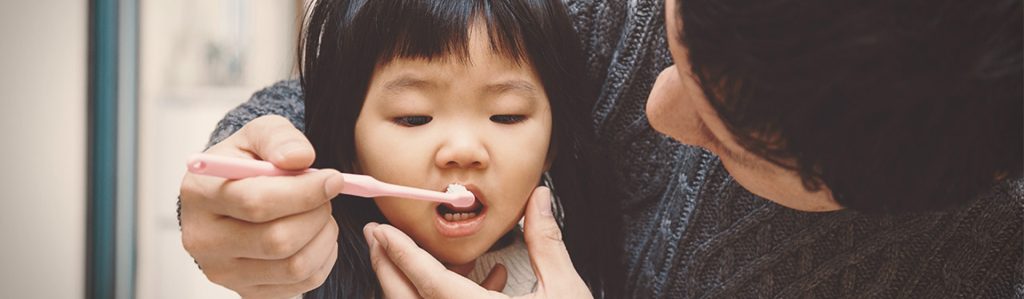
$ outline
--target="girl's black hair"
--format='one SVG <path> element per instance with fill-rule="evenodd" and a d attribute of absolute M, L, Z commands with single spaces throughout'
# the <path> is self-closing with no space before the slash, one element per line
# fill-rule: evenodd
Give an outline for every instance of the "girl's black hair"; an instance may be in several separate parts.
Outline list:
<path fill-rule="evenodd" d="M 400 58 L 468 61 L 469 55 L 468 44 L 471 25 L 486 26 L 493 51 L 520 63 L 529 63 L 536 69 L 550 102 L 552 117 L 551 153 L 555 155 L 549 173 L 557 188 L 556 215 L 560 215 L 564 239 L 577 270 L 597 297 L 618 297 L 621 279 L 617 279 L 621 246 L 620 217 L 615 214 L 615 206 L 599 148 L 594 146 L 589 116 L 596 93 L 596 85 L 586 80 L 584 58 L 578 38 L 561 1 L 534 0 L 316 0 L 310 9 L 299 49 L 299 64 L 305 100 L 305 132 L 317 154 L 314 166 L 352 172 L 355 159 L 354 128 L 376 66 Z M 368 298 L 381 296 L 380 286 L 370 264 L 367 246 L 361 228 L 368 222 L 387 222 L 371 200 L 340 198 L 332 201 L 333 214 L 340 227 L 338 258 L 334 268 L 324 284 L 306 294 L 307 298 Z"/>

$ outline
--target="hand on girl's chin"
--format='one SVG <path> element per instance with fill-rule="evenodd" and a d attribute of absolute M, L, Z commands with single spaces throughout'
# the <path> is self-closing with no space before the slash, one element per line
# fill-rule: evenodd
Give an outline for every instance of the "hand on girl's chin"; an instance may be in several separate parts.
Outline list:
<path fill-rule="evenodd" d="M 385 246 L 390 247 L 386 245 L 382 246 L 381 239 L 388 239 L 379 232 L 372 232 L 382 225 L 372 222 L 364 226 L 363 233 L 369 247 L 371 258 L 371 263 L 385 293 L 385 297 L 406 297 L 419 293 L 407 278 L 403 279 L 397 275 L 403 271 L 396 263 L 409 267 L 414 267 L 410 263 L 442 264 L 446 269 L 463 277 L 467 276 L 475 267 L 475 259 L 469 263 L 454 265 L 442 263 L 428 255 L 424 256 L 422 250 L 410 260 L 391 261 L 392 257 L 386 251 Z M 508 274 L 506 267 L 498 262 L 478 286 L 489 291 L 502 292 L 507 284 Z M 405 233 L 391 227 L 392 238 L 396 237 L 405 244 L 397 247 L 407 247 L 415 243 Z M 427 258 L 421 261 L 420 258 Z"/>
<path fill-rule="evenodd" d="M 493 292 L 503 289 L 507 276 L 507 270 L 500 264 L 493 268 L 487 278 L 479 285 L 449 270 L 433 256 L 421 248 L 406 234 L 392 226 L 370 223 L 365 226 L 363 232 L 370 248 L 371 263 L 384 291 L 384 297 L 403 298 L 409 297 L 444 298 L 496 298 L 507 297 Z M 561 231 L 551 211 L 551 193 L 546 187 L 538 187 L 532 195 L 527 205 L 524 226 L 524 236 L 532 265 L 538 279 L 538 289 L 529 297 L 536 298 L 593 298 L 586 284 L 574 268 L 562 238 Z"/>

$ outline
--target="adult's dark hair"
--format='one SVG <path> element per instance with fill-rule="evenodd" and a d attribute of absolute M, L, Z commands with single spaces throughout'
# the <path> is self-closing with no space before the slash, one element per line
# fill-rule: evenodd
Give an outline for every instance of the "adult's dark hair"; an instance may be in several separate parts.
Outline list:
<path fill-rule="evenodd" d="M 561 215 L 564 240 L 578 271 L 596 294 L 617 294 L 619 280 L 615 279 L 619 246 L 607 246 L 619 243 L 619 227 L 605 182 L 605 172 L 593 145 L 588 114 L 593 104 L 596 85 L 585 81 L 583 54 L 562 2 L 545 0 L 490 1 L 485 0 L 321 0 L 314 3 L 309 12 L 300 47 L 301 83 L 304 91 L 306 133 L 317 154 L 315 167 L 328 167 L 351 172 L 355 161 L 354 130 L 375 67 L 400 58 L 467 61 L 469 57 L 468 43 L 470 26 L 486 26 L 493 51 L 520 63 L 528 63 L 536 68 L 550 102 L 552 117 L 552 152 L 555 156 L 549 173 L 555 186 L 557 215 Z M 370 221 L 386 223 L 373 201 L 343 198 L 332 201 L 334 217 L 339 223 L 339 258 L 324 285 L 306 294 L 307 298 L 364 298 L 381 296 L 380 287 L 370 265 L 367 246 L 361 232 L 363 226 Z"/>
<path fill-rule="evenodd" d="M 1022 169 L 1022 117 L 1024 93 L 1022 74 L 1022 2 L 1018 0 L 955 1 L 951 0 L 867 0 L 809 1 L 771 0 L 679 0 L 677 15 L 683 26 L 678 42 L 688 47 L 693 71 L 713 107 L 743 147 L 776 164 L 796 170 L 810 191 L 827 185 L 842 206 L 868 212 L 890 212 L 935 210 L 967 202 L 1003 178 L 1020 176 Z"/>

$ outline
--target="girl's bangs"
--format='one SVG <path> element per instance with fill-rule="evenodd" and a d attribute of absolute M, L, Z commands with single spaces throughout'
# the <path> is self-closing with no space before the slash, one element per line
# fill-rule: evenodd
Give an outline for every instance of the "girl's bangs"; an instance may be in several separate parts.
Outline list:
<path fill-rule="evenodd" d="M 461 63 L 469 63 L 469 41 L 471 30 L 477 30 L 476 26 L 485 26 L 491 50 L 517 63 L 528 61 L 527 49 L 524 45 L 523 18 L 517 17 L 511 4 L 485 0 L 469 1 L 437 0 L 433 1 L 413 0 L 384 1 L 374 0 L 363 3 L 364 7 L 353 19 L 353 24 L 363 24 L 373 27 L 365 29 L 381 33 L 372 44 L 377 44 L 377 64 L 386 64 L 396 59 L 455 60 Z"/>

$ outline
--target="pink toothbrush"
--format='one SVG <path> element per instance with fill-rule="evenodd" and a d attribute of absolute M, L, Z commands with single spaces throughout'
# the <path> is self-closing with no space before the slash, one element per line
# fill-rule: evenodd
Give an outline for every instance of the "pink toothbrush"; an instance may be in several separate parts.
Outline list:
<path fill-rule="evenodd" d="M 457 207 L 468 207 L 474 204 L 475 199 L 474 195 L 459 184 L 449 184 L 446 193 L 386 183 L 380 181 L 370 176 L 342 173 L 346 185 L 340 193 L 364 197 L 391 196 L 410 198 L 451 204 Z M 283 176 L 298 175 L 317 170 L 312 168 L 299 171 L 290 171 L 277 168 L 270 162 L 237 158 L 200 153 L 192 156 L 188 159 L 187 168 L 191 173 L 233 179 L 238 179 L 257 176 Z"/>

